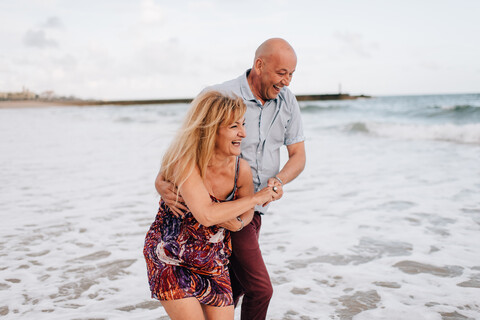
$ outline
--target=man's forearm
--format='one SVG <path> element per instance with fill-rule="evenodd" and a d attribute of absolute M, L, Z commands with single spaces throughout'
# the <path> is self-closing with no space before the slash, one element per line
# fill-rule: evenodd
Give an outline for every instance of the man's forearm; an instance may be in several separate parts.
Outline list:
<path fill-rule="evenodd" d="M 295 157 L 289 158 L 289 159 L 282 169 L 276 176 L 281 180 L 283 184 L 287 184 L 288 183 L 295 179 L 304 169 L 305 165 L 305 157 L 297 156 L 293 156 Z"/>
<path fill-rule="evenodd" d="M 287 162 L 286 162 L 284 166 L 276 176 L 281 180 L 283 184 L 287 184 L 296 178 L 304 169 L 306 161 L 306 155 L 303 141 L 295 145 L 287 146 L 289 153 L 289 158 Z"/>

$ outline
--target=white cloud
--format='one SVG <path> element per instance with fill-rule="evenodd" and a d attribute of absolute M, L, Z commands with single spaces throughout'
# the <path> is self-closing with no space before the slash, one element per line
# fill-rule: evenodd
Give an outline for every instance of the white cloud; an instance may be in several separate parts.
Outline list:
<path fill-rule="evenodd" d="M 50 47 L 57 47 L 58 43 L 54 40 L 49 38 L 47 38 L 45 31 L 41 30 L 36 31 L 32 30 L 28 30 L 24 36 L 23 40 L 24 44 L 28 46 L 41 48 Z"/>
<path fill-rule="evenodd" d="M 343 43 L 347 49 L 353 52 L 359 56 L 366 58 L 370 58 L 372 54 L 368 51 L 371 47 L 375 47 L 375 45 L 368 46 L 365 42 L 362 35 L 360 34 L 348 32 L 340 32 L 336 31 L 334 35 L 335 38 Z"/>
<path fill-rule="evenodd" d="M 49 17 L 46 22 L 42 25 L 42 27 L 47 28 L 56 28 L 60 29 L 63 28 L 63 24 L 60 18 L 55 16 L 51 16 L 53 17 Z"/>
<path fill-rule="evenodd" d="M 432 61 L 422 61 L 420 64 L 421 67 L 432 71 L 438 70 L 442 69 L 442 67 L 439 63 Z"/>
<path fill-rule="evenodd" d="M 161 6 L 157 4 L 154 0 L 144 0 L 141 4 L 141 21 L 148 24 L 153 24 L 158 23 L 163 21 L 163 10 Z"/>
<path fill-rule="evenodd" d="M 103 1 L 19 0 L 0 3 L 0 38 L 3 44 L 0 56 L 0 85 L 16 90 L 24 85 L 35 91 L 51 89 L 60 94 L 113 99 L 179 97 L 194 95 L 205 86 L 224 81 L 237 76 L 251 66 L 254 51 L 261 42 L 272 36 L 280 36 L 290 41 L 297 51 L 299 62 L 292 87 L 295 93 L 335 92 L 340 81 L 350 93 L 362 92 L 370 94 L 413 92 L 416 88 L 433 92 L 474 90 L 478 85 L 480 47 L 473 40 L 480 32 L 480 24 L 475 24 L 474 11 L 452 5 L 448 10 L 430 16 L 431 9 L 428 5 L 415 2 L 416 12 L 410 16 L 412 0 L 397 3 L 394 12 L 390 3 L 368 8 L 352 0 L 347 2 L 351 10 L 345 12 L 345 4 L 332 1 L 327 4 L 301 0 L 293 5 L 280 1 L 256 1 L 193 0 L 170 2 L 155 0 L 129 1 Z M 413 73 L 423 73 L 422 83 L 413 83 L 410 79 Z M 406 17 L 412 18 L 408 25 L 404 23 Z"/>
<path fill-rule="evenodd" d="M 214 9 L 214 3 L 211 1 L 204 1 L 198 0 L 196 1 L 189 1 L 187 5 L 188 9 L 193 10 L 202 10 L 206 9 L 211 10 L 209 9 Z"/>

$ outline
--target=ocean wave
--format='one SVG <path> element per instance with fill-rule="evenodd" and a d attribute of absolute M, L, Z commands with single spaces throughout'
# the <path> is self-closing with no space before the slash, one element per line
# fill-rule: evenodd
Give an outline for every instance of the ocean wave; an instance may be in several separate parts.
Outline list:
<path fill-rule="evenodd" d="M 468 124 L 460 125 L 450 124 L 428 125 L 405 124 L 391 123 L 365 122 L 356 122 L 346 125 L 343 129 L 348 132 L 367 134 L 382 137 L 403 139 L 416 140 L 432 140 L 447 141 L 459 143 L 476 144 L 480 144 L 480 124 Z"/>
<path fill-rule="evenodd" d="M 467 104 L 461 104 L 459 105 L 455 105 L 435 106 L 431 108 L 430 107 L 431 115 L 431 116 L 454 115 L 463 116 L 480 115 L 480 106 L 478 106 Z"/>
<path fill-rule="evenodd" d="M 463 112 L 466 110 L 470 110 L 479 111 L 480 109 L 480 107 L 479 106 L 467 105 L 452 105 L 450 106 L 436 106 L 433 108 L 438 108 L 443 110 L 454 111 L 458 111 Z"/>
<path fill-rule="evenodd" d="M 328 111 L 338 111 L 350 109 L 350 107 L 346 105 L 325 105 L 305 104 L 300 104 L 300 109 L 302 113 L 314 113 Z"/>
<path fill-rule="evenodd" d="M 420 107 L 409 106 L 409 108 L 392 110 L 387 107 L 383 109 L 377 110 L 377 114 L 385 116 L 396 116 L 404 118 L 411 118 L 433 120 L 431 121 L 444 120 L 465 123 L 476 123 L 480 122 L 480 106 L 477 106 L 469 104 L 453 104 L 451 105 L 435 105 Z"/>

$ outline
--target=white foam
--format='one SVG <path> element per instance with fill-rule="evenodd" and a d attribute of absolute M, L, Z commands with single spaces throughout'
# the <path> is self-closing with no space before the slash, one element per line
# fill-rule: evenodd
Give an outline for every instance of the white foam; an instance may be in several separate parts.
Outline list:
<path fill-rule="evenodd" d="M 335 131 L 318 131 L 313 114 L 306 122 L 308 166 L 299 178 L 285 187 L 284 199 L 274 203 L 263 219 L 261 246 L 275 288 L 267 319 L 340 319 L 345 312 L 355 312 L 349 301 L 357 300 L 365 305 L 353 319 L 441 319 L 440 313 L 456 312 L 466 317 L 479 318 L 478 289 L 458 285 L 480 274 L 478 235 L 480 231 L 480 207 L 478 201 L 480 173 L 477 169 L 480 152 L 478 145 L 443 143 L 426 139 L 403 139 L 412 128 L 377 128 L 397 139 L 380 139 L 367 135 L 353 135 Z M 69 108 L 0 110 L 0 165 L 2 169 L 0 188 L 0 254 L 2 258 L 0 285 L 0 311 L 5 318 L 68 319 L 104 318 L 109 319 L 151 319 L 165 317 L 165 311 L 150 296 L 142 252 L 144 236 L 156 214 L 158 198 L 153 186 L 162 153 L 172 137 L 183 111 L 166 113 L 159 107 L 108 107 L 104 108 Z M 411 261 L 440 268 L 455 266 L 461 268 L 461 275 L 441 276 L 430 273 L 407 273 L 394 266 L 403 261 Z M 423 134 L 425 127 L 414 135 Z"/>
<path fill-rule="evenodd" d="M 388 123 L 369 122 L 363 124 L 364 130 L 371 134 L 383 137 L 414 140 L 437 140 L 464 143 L 480 144 L 480 124 L 466 124 L 460 125 L 450 124 L 428 125 Z"/>

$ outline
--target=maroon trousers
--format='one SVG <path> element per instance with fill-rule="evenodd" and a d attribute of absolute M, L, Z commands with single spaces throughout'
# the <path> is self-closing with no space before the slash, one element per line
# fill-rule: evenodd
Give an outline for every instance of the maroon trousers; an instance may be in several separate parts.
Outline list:
<path fill-rule="evenodd" d="M 237 305 L 239 298 L 243 295 L 241 310 L 241 320 L 265 320 L 268 307 L 273 291 L 269 275 L 262 257 L 258 241 L 261 225 L 261 214 L 255 213 L 252 222 L 239 232 L 232 232 L 231 235 L 233 252 L 230 261 L 230 275 L 235 305 Z"/>

